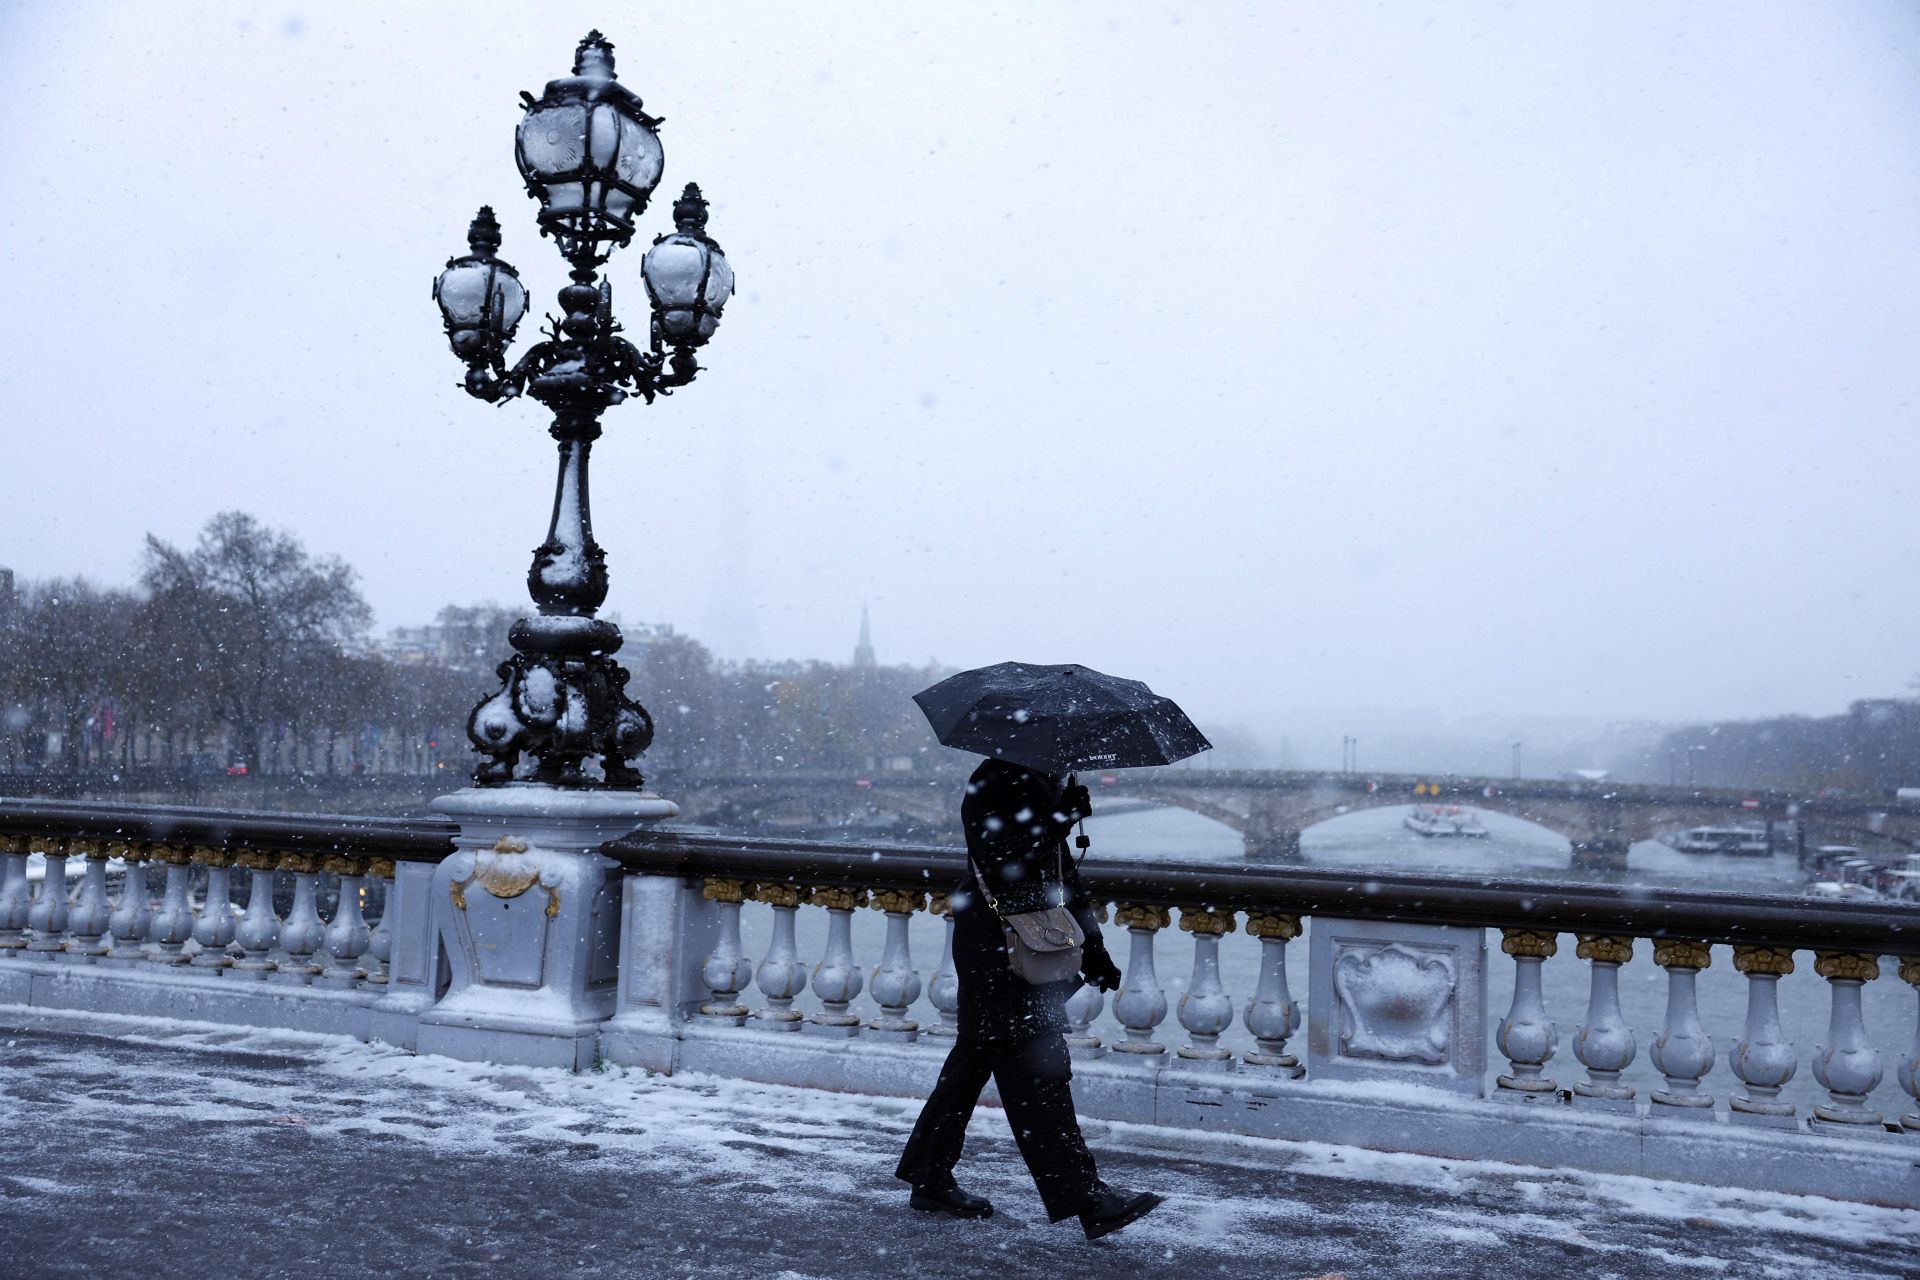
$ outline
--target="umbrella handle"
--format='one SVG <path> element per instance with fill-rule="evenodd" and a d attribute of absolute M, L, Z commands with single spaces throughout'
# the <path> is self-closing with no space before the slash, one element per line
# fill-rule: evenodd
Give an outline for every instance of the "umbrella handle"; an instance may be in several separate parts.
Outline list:
<path fill-rule="evenodd" d="M 1075 838 L 1075 845 L 1081 851 L 1080 856 L 1076 861 L 1077 863 L 1083 861 L 1090 846 L 1090 838 L 1085 834 L 1084 818 L 1078 824 L 1078 833 Z M 1071 787 L 1077 783 L 1077 770 L 1069 773 L 1066 786 Z"/>

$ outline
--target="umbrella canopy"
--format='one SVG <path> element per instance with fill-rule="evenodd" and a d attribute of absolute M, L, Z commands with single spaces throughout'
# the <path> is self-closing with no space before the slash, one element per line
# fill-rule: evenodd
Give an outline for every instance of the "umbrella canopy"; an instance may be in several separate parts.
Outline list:
<path fill-rule="evenodd" d="M 1138 681 L 1115 677 L 1077 664 L 1049 665 L 1005 662 L 956 674 L 913 696 L 943 744 L 1058 775 L 1079 770 L 1168 765 L 1212 746 L 1179 706 Z"/>

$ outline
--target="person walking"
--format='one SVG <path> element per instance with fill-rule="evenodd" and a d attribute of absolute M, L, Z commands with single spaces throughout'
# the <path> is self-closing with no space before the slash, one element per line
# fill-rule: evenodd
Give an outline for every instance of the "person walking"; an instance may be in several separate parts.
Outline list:
<path fill-rule="evenodd" d="M 1100 1180 L 1073 1111 L 1065 1002 L 1084 980 L 1112 992 L 1122 979 L 1106 948 L 1065 839 L 1074 824 L 1092 813 L 1087 789 L 1003 759 L 987 759 L 971 776 L 961 808 L 972 874 L 949 892 L 954 921 L 953 952 L 959 987 L 959 1032 L 895 1171 L 911 1186 L 910 1207 L 965 1218 L 991 1217 L 991 1202 L 960 1190 L 953 1172 L 961 1156 L 968 1121 L 988 1078 L 993 1078 L 1015 1138 L 1052 1223 L 1077 1215 L 1089 1239 L 1096 1239 L 1136 1221 L 1163 1202 L 1163 1196 L 1113 1188 Z M 1003 918 L 1064 906 L 1085 934 L 1080 976 L 1035 985 L 1012 969 Z"/>

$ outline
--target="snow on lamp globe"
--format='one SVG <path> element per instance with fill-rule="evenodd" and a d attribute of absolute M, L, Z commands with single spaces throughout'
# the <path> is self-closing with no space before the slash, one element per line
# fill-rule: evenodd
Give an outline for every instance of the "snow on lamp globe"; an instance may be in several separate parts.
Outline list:
<path fill-rule="evenodd" d="M 696 184 L 689 183 L 674 207 L 676 231 L 659 237 L 643 259 L 643 276 L 663 340 L 681 346 L 701 346 L 715 331 L 723 308 L 734 287 L 734 274 L 718 244 L 705 233 L 708 206 Z"/>
<path fill-rule="evenodd" d="M 538 219 L 543 234 L 554 236 L 564 256 L 578 268 L 604 261 L 611 249 L 626 244 L 633 236 L 635 218 L 644 211 L 663 170 L 664 153 L 656 131 L 661 121 L 643 111 L 640 98 L 614 77 L 613 46 L 595 30 L 577 47 L 573 75 L 550 81 L 538 101 L 524 94 L 526 111 L 516 134 L 516 159 L 529 192 L 542 203 Z"/>

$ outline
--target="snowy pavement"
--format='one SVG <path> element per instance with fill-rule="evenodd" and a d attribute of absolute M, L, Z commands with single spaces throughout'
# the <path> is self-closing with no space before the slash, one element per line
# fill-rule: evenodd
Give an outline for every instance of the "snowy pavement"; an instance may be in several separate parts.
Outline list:
<path fill-rule="evenodd" d="M 1076 1223 L 1047 1224 L 998 1111 L 977 1118 L 961 1180 L 999 1208 L 990 1222 L 952 1222 L 910 1212 L 891 1165 L 917 1111 L 916 1103 L 613 1069 L 580 1073 L 459 1063 L 336 1038 L 0 1007 L 0 1271 L 46 1277 L 192 1274 L 198 1277 L 763 1277 L 796 1280 L 884 1277 L 1171 1276 L 1519 1278 L 1716 1276 L 1895 1280 L 1920 1274 L 1920 1213 L 1824 1201 L 1259 1140 L 1203 1137 L 1115 1123 L 1086 1126 L 1105 1178 L 1169 1194 L 1158 1214 L 1097 1245 L 1083 1241 Z"/>

